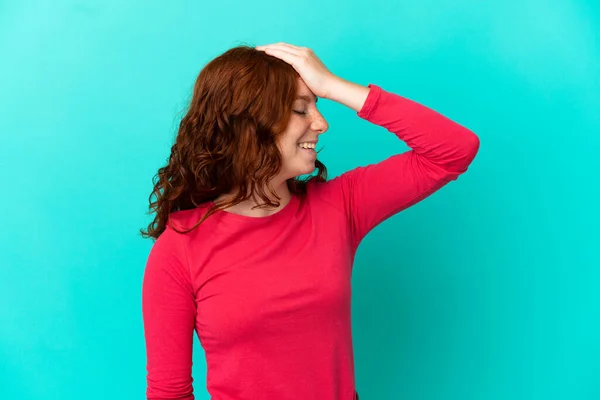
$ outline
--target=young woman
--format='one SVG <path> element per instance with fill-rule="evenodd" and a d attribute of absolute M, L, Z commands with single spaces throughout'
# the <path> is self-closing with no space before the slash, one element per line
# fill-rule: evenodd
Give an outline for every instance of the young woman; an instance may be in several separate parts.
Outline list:
<path fill-rule="evenodd" d="M 147 356 L 147 399 L 194 399 L 191 374 L 193 334 L 196 330 L 207 361 L 207 389 L 213 400 L 356 400 L 351 322 L 351 275 L 354 256 L 361 239 L 379 223 L 432 194 L 465 172 L 479 149 L 479 139 L 473 132 L 425 106 L 371 84 L 365 87 L 345 80 L 331 73 L 310 49 L 282 43 L 263 46 L 232 48 L 206 65 L 197 78 L 189 110 L 182 121 L 167 165 L 158 171 L 149 206 L 157 215 L 143 235 L 156 239 L 147 260 L 142 289 L 143 314 Z M 317 158 L 318 140 L 329 126 L 317 107 L 318 97 L 334 100 L 356 111 L 358 117 L 387 129 L 412 149 L 377 163 L 353 169 L 327 181 L 325 167 Z M 377 146 L 377 138 L 363 137 L 362 146 Z"/>

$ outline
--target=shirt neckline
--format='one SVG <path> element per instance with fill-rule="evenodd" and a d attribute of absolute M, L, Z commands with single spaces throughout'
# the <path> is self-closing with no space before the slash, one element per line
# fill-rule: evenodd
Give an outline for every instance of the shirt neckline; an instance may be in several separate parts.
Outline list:
<path fill-rule="evenodd" d="M 278 211 L 268 216 L 256 217 L 244 215 L 225 210 L 217 210 L 214 215 L 218 215 L 222 218 L 230 220 L 235 220 L 246 223 L 260 223 L 273 222 L 285 217 L 296 210 L 299 200 L 297 195 L 292 194 L 289 202 L 282 208 Z M 210 206 L 214 206 L 215 202 L 211 200 L 208 202 Z"/>

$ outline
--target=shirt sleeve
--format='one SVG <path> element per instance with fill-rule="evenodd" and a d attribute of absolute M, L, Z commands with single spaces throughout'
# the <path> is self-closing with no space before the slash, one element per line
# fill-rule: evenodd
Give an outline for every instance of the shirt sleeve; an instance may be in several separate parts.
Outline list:
<path fill-rule="evenodd" d="M 378 163 L 355 168 L 329 181 L 339 194 L 351 227 L 353 244 L 357 246 L 369 231 L 386 219 L 427 197 L 466 171 L 479 149 L 479 139 L 473 132 L 433 110 L 412 100 L 384 90 L 377 85 L 369 84 L 370 91 L 362 107 L 356 114 L 361 118 L 385 128 L 407 144 L 411 149 L 403 153 L 396 154 Z"/>
<path fill-rule="evenodd" d="M 193 333 L 195 324 L 196 304 L 186 257 L 184 237 L 168 227 L 154 243 L 147 260 L 142 287 L 142 308 L 147 359 L 147 382 L 146 395 L 147 399 L 159 400 L 168 399 L 194 400 L 192 370 Z"/>

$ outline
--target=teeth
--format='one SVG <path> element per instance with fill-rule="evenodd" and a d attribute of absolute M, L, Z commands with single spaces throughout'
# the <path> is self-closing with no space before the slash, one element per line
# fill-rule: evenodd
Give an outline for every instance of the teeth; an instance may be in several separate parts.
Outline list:
<path fill-rule="evenodd" d="M 305 143 L 299 143 L 298 146 L 305 149 L 314 149 L 316 148 L 316 144 L 314 143 L 309 143 L 303 142 Z"/>

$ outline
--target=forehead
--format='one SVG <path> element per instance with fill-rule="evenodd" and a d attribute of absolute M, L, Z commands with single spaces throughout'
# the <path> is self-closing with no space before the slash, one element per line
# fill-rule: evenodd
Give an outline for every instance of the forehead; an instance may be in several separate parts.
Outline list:
<path fill-rule="evenodd" d="M 311 102 L 315 101 L 315 104 L 318 100 L 317 95 L 316 97 L 303 81 L 302 79 L 299 79 L 298 86 L 298 88 L 296 96 L 296 100 L 300 99 L 301 100 L 305 100 Z"/>

